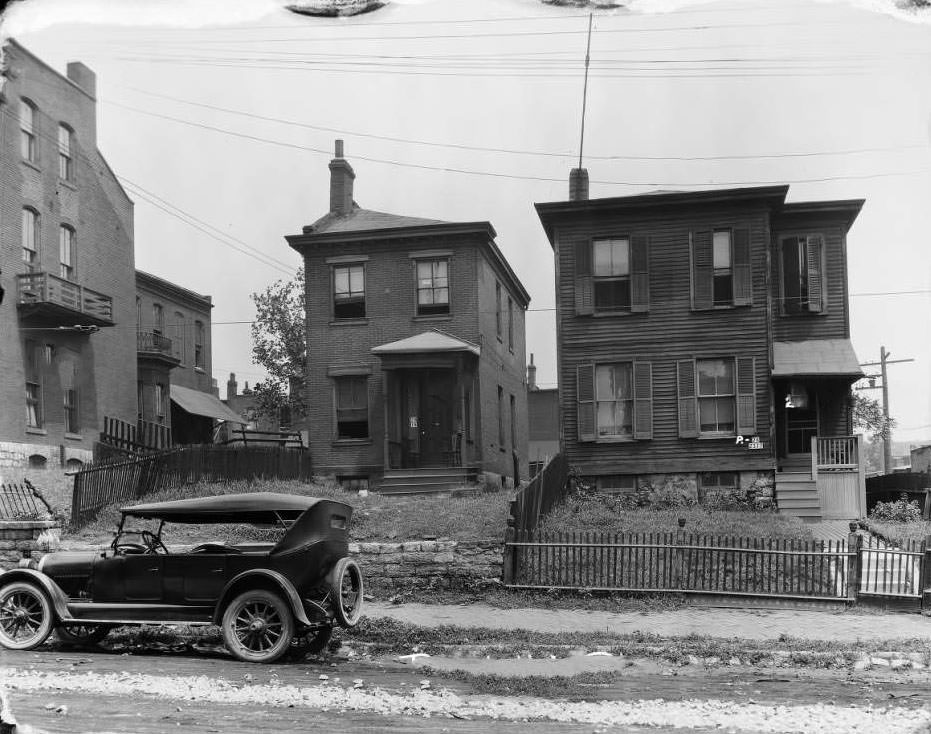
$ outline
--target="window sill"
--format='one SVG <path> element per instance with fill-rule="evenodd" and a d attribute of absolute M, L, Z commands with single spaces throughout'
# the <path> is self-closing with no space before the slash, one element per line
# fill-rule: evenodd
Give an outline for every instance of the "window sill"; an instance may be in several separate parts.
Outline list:
<path fill-rule="evenodd" d="M 792 319 L 799 318 L 813 318 L 826 317 L 828 314 L 827 310 L 823 310 L 819 312 L 815 312 L 807 311 L 795 313 L 784 313 L 779 314 L 780 318 Z"/>
<path fill-rule="evenodd" d="M 592 311 L 594 312 L 590 315 L 595 318 L 622 317 L 632 316 L 636 313 L 647 313 L 646 311 L 642 312 L 634 312 L 629 309 L 624 310 L 598 311 Z"/>
<path fill-rule="evenodd" d="M 415 322 L 430 321 L 449 321 L 452 319 L 452 315 L 448 313 L 444 314 L 431 314 L 417 315 L 413 316 L 411 320 Z"/>
<path fill-rule="evenodd" d="M 335 448 L 343 447 L 362 446 L 368 446 L 373 444 L 373 438 L 353 439 L 343 438 L 345 439 L 335 439 L 331 441 L 331 446 Z"/>
<path fill-rule="evenodd" d="M 39 435 L 46 436 L 48 430 L 40 427 L 27 426 L 25 430 L 27 434 L 35 435 Z"/>
<path fill-rule="evenodd" d="M 704 434 L 699 434 L 697 438 L 700 440 L 715 440 L 728 439 L 732 440 L 736 439 L 737 433 L 706 433 Z"/>
<path fill-rule="evenodd" d="M 594 443 L 612 444 L 623 443 L 635 443 L 635 439 L 631 436 L 630 437 L 614 436 L 606 436 L 604 437 L 599 437 L 594 440 Z"/>
<path fill-rule="evenodd" d="M 23 164 L 41 174 L 42 169 L 34 162 L 24 158 L 20 160 Z"/>
<path fill-rule="evenodd" d="M 67 432 L 64 434 L 64 438 L 70 440 L 83 441 L 83 436 L 78 433 Z"/>
<path fill-rule="evenodd" d="M 69 189 L 74 192 L 77 192 L 77 188 L 74 182 L 67 179 L 63 179 L 59 178 L 59 184 Z"/>
<path fill-rule="evenodd" d="M 194 366 L 193 368 L 194 372 L 201 374 L 205 374 L 206 372 L 204 368 L 200 366 Z"/>
<path fill-rule="evenodd" d="M 369 325 L 369 318 L 365 317 L 366 318 L 341 319 L 335 320 L 331 320 L 328 325 L 331 327 Z"/>

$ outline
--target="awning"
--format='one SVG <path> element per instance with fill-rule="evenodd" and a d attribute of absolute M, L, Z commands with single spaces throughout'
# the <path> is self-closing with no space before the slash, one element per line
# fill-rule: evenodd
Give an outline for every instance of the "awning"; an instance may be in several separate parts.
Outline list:
<path fill-rule="evenodd" d="M 457 338 L 439 330 L 433 329 L 408 338 L 374 347 L 371 352 L 378 355 L 395 354 L 399 355 L 410 354 L 465 352 L 480 355 L 481 350 L 478 345 Z"/>
<path fill-rule="evenodd" d="M 233 411 L 212 394 L 171 384 L 170 389 L 170 399 L 188 413 L 241 424 L 248 423 L 242 417 Z"/>
<path fill-rule="evenodd" d="M 860 366 L 852 345 L 849 339 L 818 339 L 793 342 L 774 342 L 774 364 L 772 374 L 773 378 L 798 377 L 844 377 L 853 380 L 861 378 L 864 374 Z"/>

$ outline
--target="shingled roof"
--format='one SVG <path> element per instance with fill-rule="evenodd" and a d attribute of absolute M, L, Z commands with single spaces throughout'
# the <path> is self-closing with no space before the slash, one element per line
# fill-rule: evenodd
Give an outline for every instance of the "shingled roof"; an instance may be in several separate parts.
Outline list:
<path fill-rule="evenodd" d="M 447 224 L 447 221 L 398 215 L 360 208 L 354 204 L 350 213 L 346 214 L 335 212 L 328 213 L 304 229 L 304 234 L 345 233 L 423 226 L 428 225 Z"/>

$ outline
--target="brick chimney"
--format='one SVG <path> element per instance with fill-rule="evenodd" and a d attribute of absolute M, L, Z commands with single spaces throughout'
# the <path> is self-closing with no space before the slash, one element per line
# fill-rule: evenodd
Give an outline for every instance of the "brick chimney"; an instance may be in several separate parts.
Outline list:
<path fill-rule="evenodd" d="M 236 378 L 235 373 L 231 373 L 227 382 L 227 400 L 231 400 L 233 398 L 237 396 L 238 386 Z"/>
<path fill-rule="evenodd" d="M 527 387 L 529 391 L 534 391 L 538 390 L 536 382 L 536 367 L 534 364 L 534 356 L 531 352 L 530 359 L 530 363 L 527 368 Z"/>
<path fill-rule="evenodd" d="M 96 75 L 91 69 L 81 62 L 76 61 L 67 63 L 66 70 L 66 74 L 68 79 L 73 82 L 91 97 L 96 99 Z"/>
<path fill-rule="evenodd" d="M 569 201 L 584 201 L 589 199 L 589 178 L 587 169 L 583 168 L 574 168 L 570 170 L 569 183 Z"/>
<path fill-rule="evenodd" d="M 353 201 L 353 183 L 355 175 L 351 166 L 343 157 L 343 141 L 338 138 L 335 142 L 335 157 L 328 163 L 331 174 L 330 187 L 330 213 L 346 215 L 352 211 Z"/>

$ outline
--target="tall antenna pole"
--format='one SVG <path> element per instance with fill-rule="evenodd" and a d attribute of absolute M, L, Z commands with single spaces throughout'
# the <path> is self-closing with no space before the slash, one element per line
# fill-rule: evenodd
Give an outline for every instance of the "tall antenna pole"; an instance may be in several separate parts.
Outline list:
<path fill-rule="evenodd" d="M 590 51 L 592 24 L 593 15 L 590 11 L 585 62 L 585 71 L 583 91 L 583 98 L 581 122 L 579 162 L 579 169 L 582 169 L 586 109 L 588 76 L 590 60 Z"/>

